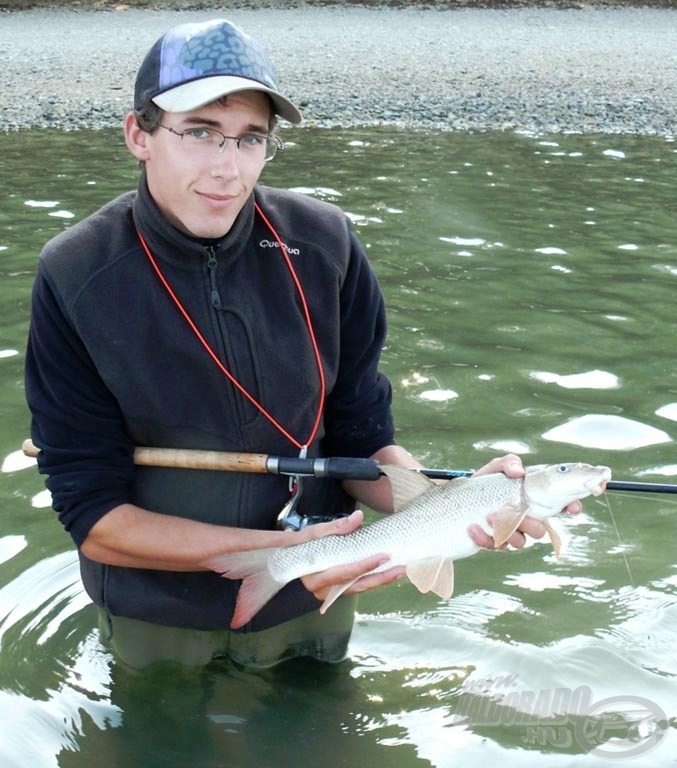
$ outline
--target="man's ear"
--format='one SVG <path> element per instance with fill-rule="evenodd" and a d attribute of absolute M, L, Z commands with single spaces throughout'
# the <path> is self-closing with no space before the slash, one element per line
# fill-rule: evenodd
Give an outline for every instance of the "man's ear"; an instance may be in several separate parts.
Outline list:
<path fill-rule="evenodd" d="M 143 162 L 147 161 L 150 156 L 148 144 L 148 140 L 151 134 L 142 130 L 138 124 L 135 113 L 131 112 L 125 117 L 124 128 L 124 133 L 127 146 L 131 153 L 138 161 Z"/>

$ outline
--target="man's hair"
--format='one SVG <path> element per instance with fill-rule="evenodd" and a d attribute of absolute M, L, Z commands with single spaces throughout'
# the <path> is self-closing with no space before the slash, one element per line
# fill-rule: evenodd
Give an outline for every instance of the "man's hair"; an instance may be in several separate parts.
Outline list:
<path fill-rule="evenodd" d="M 141 108 L 134 110 L 137 123 L 142 130 L 146 132 L 151 133 L 157 128 L 162 116 L 162 109 L 150 101 L 146 101 Z"/>
<path fill-rule="evenodd" d="M 156 129 L 163 115 L 163 110 L 149 100 L 144 103 L 142 107 L 134 110 L 137 123 L 142 130 L 146 132 L 151 133 Z M 273 133 L 277 123 L 277 117 L 274 112 L 272 102 L 271 103 L 270 117 L 268 127 L 269 133 Z M 226 105 L 227 95 L 216 101 L 218 103 Z"/>

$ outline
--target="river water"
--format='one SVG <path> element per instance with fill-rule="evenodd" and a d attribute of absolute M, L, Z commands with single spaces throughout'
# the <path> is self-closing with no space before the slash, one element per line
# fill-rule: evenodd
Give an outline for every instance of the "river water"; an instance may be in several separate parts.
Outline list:
<path fill-rule="evenodd" d="M 519 552 L 481 553 L 456 565 L 456 594 L 449 602 L 419 594 L 405 581 L 362 597 L 349 660 L 334 669 L 299 661 L 260 674 L 218 663 L 196 673 L 161 667 L 139 675 L 123 668 L 97 643 L 94 612 L 82 590 L 74 548 L 52 514 L 42 480 L 18 450 L 29 429 L 21 379 L 35 257 L 44 241 L 135 183 L 137 171 L 116 132 L 33 132 L 0 134 L 3 192 L 0 202 L 0 381 L 3 428 L 0 439 L 0 764 L 5 768 L 117 768 L 320 765 L 455 766 L 598 766 L 622 760 L 659 768 L 677 765 L 677 573 L 674 554 L 677 496 L 618 492 L 587 501 L 581 516 L 559 521 L 567 546 L 558 560 L 544 542 Z M 393 381 L 399 439 L 431 467 L 473 468 L 506 451 L 520 452 L 526 463 L 585 461 L 610 465 L 616 478 L 670 483 L 677 477 L 677 370 L 675 363 L 677 268 L 677 147 L 671 139 L 652 137 L 397 132 L 390 130 L 336 131 L 307 128 L 287 134 L 289 147 L 265 171 L 264 181 L 337 202 L 349 214 L 382 282 L 389 308 L 390 334 L 382 365 Z"/>

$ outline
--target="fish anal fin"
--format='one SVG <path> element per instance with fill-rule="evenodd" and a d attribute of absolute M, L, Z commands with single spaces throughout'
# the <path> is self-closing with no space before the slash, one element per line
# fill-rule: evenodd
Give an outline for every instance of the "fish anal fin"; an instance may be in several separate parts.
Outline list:
<path fill-rule="evenodd" d="M 433 592 L 443 599 L 448 599 L 453 595 L 454 581 L 454 571 L 453 560 L 449 558 L 437 557 L 413 562 L 408 564 L 406 568 L 407 577 L 422 593 Z"/>
<path fill-rule="evenodd" d="M 496 548 L 503 546 L 511 536 L 517 529 L 526 515 L 527 511 L 526 507 L 520 506 L 506 505 L 494 514 L 492 526 L 495 543 Z"/>
<path fill-rule="evenodd" d="M 380 465 L 379 469 L 389 478 L 392 491 L 394 509 L 397 511 L 424 493 L 437 485 L 436 483 L 424 475 L 415 470 L 393 465 Z"/>
<path fill-rule="evenodd" d="M 548 535 L 552 544 L 555 556 L 559 557 L 562 547 L 562 543 L 559 534 L 551 524 L 546 520 L 541 521 L 545 528 Z"/>

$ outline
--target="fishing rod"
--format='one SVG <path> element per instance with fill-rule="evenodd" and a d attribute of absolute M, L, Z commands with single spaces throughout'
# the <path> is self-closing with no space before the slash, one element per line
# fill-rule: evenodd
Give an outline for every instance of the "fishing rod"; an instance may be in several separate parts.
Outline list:
<path fill-rule="evenodd" d="M 144 447 L 137 447 L 134 452 L 134 464 L 141 466 L 254 473 L 304 477 L 329 478 L 340 480 L 377 480 L 384 475 L 377 460 L 365 458 L 305 458 L 276 456 L 267 454 L 191 449 L 179 449 Z M 677 484 L 655 483 L 635 481 L 611 481 L 606 484 L 607 490 L 652 493 L 677 493 Z M 429 478 L 447 480 L 471 476 L 474 472 L 466 470 L 415 468 L 415 471 Z M 29 439 L 24 441 L 22 448 L 24 454 L 29 457 L 37 458 L 41 450 Z"/>

